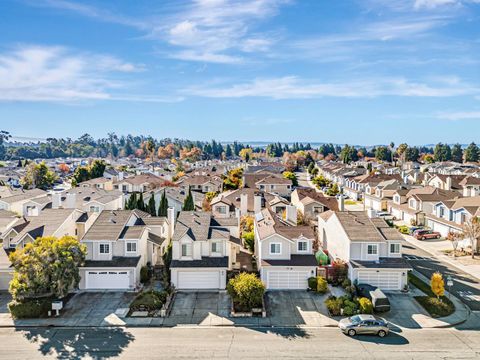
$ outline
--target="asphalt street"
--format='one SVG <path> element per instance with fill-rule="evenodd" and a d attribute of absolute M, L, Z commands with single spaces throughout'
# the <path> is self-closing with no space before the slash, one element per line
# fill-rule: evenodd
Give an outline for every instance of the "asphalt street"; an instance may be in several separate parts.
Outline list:
<path fill-rule="evenodd" d="M 451 265 L 443 262 L 435 258 L 430 254 L 410 243 L 405 243 L 402 248 L 403 255 L 414 269 L 428 278 L 435 272 L 438 271 L 443 274 L 445 278 L 449 275 L 453 278 L 453 285 L 451 289 L 452 294 L 454 295 L 467 305 L 471 310 L 480 311 L 480 284 L 475 278 Z"/>
<path fill-rule="evenodd" d="M 353 338 L 348 337 L 335 328 L 313 329 L 298 329 L 198 328 L 181 328 L 165 329 L 155 328 L 105 329 L 0 329 L 0 359 L 35 359 L 56 358 L 79 359 L 87 358 L 102 359 L 120 358 L 129 359 L 253 359 L 329 359 L 333 358 L 364 359 L 478 359 L 480 355 L 480 332 L 446 329 L 424 330 L 410 330 L 391 334 L 384 339 L 368 336 Z"/>

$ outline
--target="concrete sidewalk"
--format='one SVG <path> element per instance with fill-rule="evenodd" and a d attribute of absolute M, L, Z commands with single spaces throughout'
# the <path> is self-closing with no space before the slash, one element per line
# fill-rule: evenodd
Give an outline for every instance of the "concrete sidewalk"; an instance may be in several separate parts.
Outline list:
<path fill-rule="evenodd" d="M 452 249 L 452 247 L 448 240 L 438 241 L 418 240 L 411 236 L 404 235 L 405 240 L 426 252 L 434 256 L 438 259 L 453 266 L 477 279 L 480 282 L 480 265 L 464 265 L 450 256 L 445 255 L 442 250 L 447 250 Z"/>

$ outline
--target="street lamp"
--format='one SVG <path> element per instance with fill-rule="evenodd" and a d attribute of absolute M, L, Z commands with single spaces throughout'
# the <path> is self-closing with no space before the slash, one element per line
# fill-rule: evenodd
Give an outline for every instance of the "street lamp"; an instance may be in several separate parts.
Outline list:
<path fill-rule="evenodd" d="M 449 293 L 449 298 L 451 301 L 451 288 L 453 285 L 453 280 L 450 274 L 449 276 L 448 274 L 447 279 L 447 284 L 449 291 L 448 289 Z"/>

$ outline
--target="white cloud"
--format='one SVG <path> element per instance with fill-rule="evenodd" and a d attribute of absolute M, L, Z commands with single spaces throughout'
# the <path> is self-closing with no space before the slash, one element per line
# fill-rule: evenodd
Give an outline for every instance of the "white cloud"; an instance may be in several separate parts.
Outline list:
<path fill-rule="evenodd" d="M 113 100 L 122 99 L 134 101 L 168 101 L 168 99 L 120 94 L 118 90 L 126 88 L 124 83 L 116 79 L 116 74 L 141 71 L 145 68 L 124 62 L 114 57 L 94 54 L 76 53 L 63 47 L 45 46 L 24 46 L 7 53 L 0 54 L 0 101 L 39 101 L 62 102 L 74 102 L 84 100 Z"/>
<path fill-rule="evenodd" d="M 429 9 L 433 9 L 439 7 L 447 5 L 456 5 L 460 4 L 460 1 L 456 0 L 415 0 L 414 4 L 414 8 L 417 9 L 425 8 Z"/>
<path fill-rule="evenodd" d="M 454 121 L 467 120 L 480 120 L 480 111 L 461 111 L 459 112 L 445 112 L 439 113 L 435 116 L 439 119 Z"/>
<path fill-rule="evenodd" d="M 208 87 L 193 87 L 183 90 L 187 94 L 204 97 L 221 98 L 264 97 L 275 99 L 304 99 L 324 97 L 342 97 L 361 98 L 385 96 L 424 97 L 449 97 L 473 94 L 478 94 L 480 90 L 472 86 L 459 82 L 454 86 L 439 82 L 429 84 L 417 82 L 413 82 L 403 78 L 383 78 L 345 82 L 329 82 L 309 81 L 293 76 L 265 79 L 256 79 L 250 82 L 221 87 L 217 86 Z"/>

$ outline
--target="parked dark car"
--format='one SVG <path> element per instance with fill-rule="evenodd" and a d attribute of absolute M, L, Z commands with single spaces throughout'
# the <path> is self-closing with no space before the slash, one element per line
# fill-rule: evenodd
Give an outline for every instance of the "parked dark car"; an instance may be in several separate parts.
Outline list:
<path fill-rule="evenodd" d="M 413 226 L 415 227 L 410 227 L 409 230 L 409 235 L 414 236 L 415 236 L 415 233 L 421 230 L 423 230 L 423 228 L 421 227 L 417 227 Z"/>
<path fill-rule="evenodd" d="M 390 311 L 391 306 L 388 297 L 378 288 L 374 286 L 367 284 L 358 284 L 356 287 L 358 297 L 365 297 L 371 300 L 373 307 L 375 312 L 385 312 Z"/>
<path fill-rule="evenodd" d="M 370 292 L 372 304 L 375 312 L 386 312 L 390 311 L 391 308 L 390 303 L 388 298 L 381 290 L 377 288 L 376 290 Z"/>
<path fill-rule="evenodd" d="M 441 236 L 441 234 L 437 232 L 434 232 L 430 230 L 420 230 L 413 233 L 415 234 L 414 237 L 418 240 L 435 239 L 439 239 Z"/>

